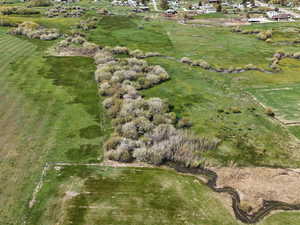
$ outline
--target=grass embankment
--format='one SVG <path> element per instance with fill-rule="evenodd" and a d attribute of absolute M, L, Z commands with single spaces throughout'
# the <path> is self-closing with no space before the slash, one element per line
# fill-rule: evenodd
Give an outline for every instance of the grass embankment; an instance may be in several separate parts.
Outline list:
<path fill-rule="evenodd" d="M 102 155 L 101 150 L 102 143 L 105 137 L 109 132 L 109 126 L 103 116 L 97 93 L 96 85 L 93 79 L 93 73 L 95 69 L 92 59 L 78 57 L 70 58 L 44 57 L 44 44 L 37 45 L 39 41 L 30 42 L 6 35 L 1 31 L 0 48 L 5 51 L 1 56 L 1 81 L 1 123 L 2 131 L 0 152 L 2 156 L 1 165 L 1 178 L 0 187 L 1 193 L 0 204 L 6 207 L 1 207 L 0 224 L 20 224 L 25 209 L 39 178 L 42 168 L 46 162 L 58 161 L 71 162 L 98 162 Z"/>

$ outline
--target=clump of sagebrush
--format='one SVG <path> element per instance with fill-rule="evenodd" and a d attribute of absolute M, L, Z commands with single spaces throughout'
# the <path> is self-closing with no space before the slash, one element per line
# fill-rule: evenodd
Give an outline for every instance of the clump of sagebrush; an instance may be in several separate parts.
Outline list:
<path fill-rule="evenodd" d="M 129 51 L 127 47 L 117 46 L 113 48 L 112 51 L 114 54 L 129 54 Z"/>
<path fill-rule="evenodd" d="M 213 67 L 207 62 L 203 60 L 196 60 L 192 62 L 193 67 L 194 66 L 198 66 L 203 68 L 204 69 L 209 69 Z M 190 64 L 189 60 L 185 59 L 182 60 L 183 63 L 187 63 Z"/>
<path fill-rule="evenodd" d="M 5 15 L 9 15 L 13 14 L 20 15 L 28 15 L 39 14 L 40 12 L 41 11 L 30 8 L 22 7 L 11 6 L 7 7 L 0 7 L 0 14 Z"/>
<path fill-rule="evenodd" d="M 78 33 L 74 33 L 65 39 L 59 42 L 55 48 L 56 51 L 62 53 L 68 53 L 71 55 L 93 56 L 95 55 L 95 54 L 100 48 L 99 46 L 91 42 L 89 42 L 83 37 L 85 36 Z"/>
<path fill-rule="evenodd" d="M 119 48 L 104 48 L 96 53 L 94 57 L 97 68 L 95 75 L 95 79 L 98 84 L 100 94 L 105 97 L 103 105 L 112 119 L 112 124 L 114 128 L 114 135 L 105 143 L 106 157 L 110 159 L 125 162 L 136 160 L 158 165 L 166 161 L 174 161 L 189 166 L 197 166 L 201 160 L 201 153 L 216 148 L 219 142 L 218 140 L 214 140 L 196 137 L 192 134 L 184 130 L 176 129 L 176 117 L 175 113 L 171 112 L 168 102 L 160 98 L 154 98 L 144 99 L 138 92 L 139 89 L 147 88 L 169 79 L 169 75 L 165 69 L 158 65 L 154 66 L 150 65 L 145 61 L 137 58 L 114 58 L 113 53 L 126 51 Z M 178 126 L 182 128 L 189 127 L 193 124 L 185 118 L 180 121 Z"/>
<path fill-rule="evenodd" d="M 28 21 L 27 21 L 18 25 L 18 27 L 10 30 L 9 33 L 15 35 L 23 35 L 31 39 L 51 40 L 57 39 L 60 35 L 57 29 L 49 29 L 41 27 L 40 25 L 34 22 Z"/>
<path fill-rule="evenodd" d="M 138 49 L 134 50 L 129 52 L 130 56 L 137 58 L 144 58 L 145 56 L 144 52 Z"/>
<path fill-rule="evenodd" d="M 45 7 L 53 5 L 51 4 L 53 3 L 49 0 L 31 0 L 30 2 L 29 0 L 29 5 L 32 7 Z"/>
<path fill-rule="evenodd" d="M 8 18 L 0 18 L 0 26 L 11 27 L 17 27 L 18 25 L 19 24 L 15 22 Z"/>
<path fill-rule="evenodd" d="M 81 29 L 85 31 L 92 30 L 90 29 L 95 29 L 97 27 L 98 19 L 95 17 L 91 17 L 93 18 L 89 18 L 85 20 L 81 20 L 77 25 L 77 28 Z"/>
<path fill-rule="evenodd" d="M 186 57 L 184 57 L 180 59 L 180 62 L 187 64 L 192 64 L 193 62 L 190 58 Z"/>
<path fill-rule="evenodd" d="M 275 113 L 272 108 L 269 108 L 269 107 L 265 109 L 265 114 L 271 117 L 275 117 Z"/>
<path fill-rule="evenodd" d="M 257 38 L 261 40 L 265 40 L 264 41 L 272 37 L 272 31 L 270 30 L 266 30 L 268 31 L 261 31 L 261 32 L 257 34 Z"/>

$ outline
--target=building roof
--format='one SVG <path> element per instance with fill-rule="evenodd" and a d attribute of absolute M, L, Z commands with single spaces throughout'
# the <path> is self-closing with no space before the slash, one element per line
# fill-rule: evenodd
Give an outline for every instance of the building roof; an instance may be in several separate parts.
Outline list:
<path fill-rule="evenodd" d="M 274 19 L 287 19 L 291 17 L 291 15 L 289 14 L 277 14 L 279 15 L 275 15 L 271 18 Z"/>

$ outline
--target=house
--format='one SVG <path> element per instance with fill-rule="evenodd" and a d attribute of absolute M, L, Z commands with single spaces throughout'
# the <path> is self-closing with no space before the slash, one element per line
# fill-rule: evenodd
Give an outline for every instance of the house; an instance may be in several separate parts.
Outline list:
<path fill-rule="evenodd" d="M 211 4 L 205 4 L 207 5 L 199 6 L 199 8 L 201 12 L 207 14 L 212 13 L 216 13 L 216 8 L 212 6 L 214 5 Z"/>
<path fill-rule="evenodd" d="M 292 17 L 291 14 L 279 14 L 274 16 L 271 18 L 274 20 L 280 21 L 281 20 L 288 20 Z"/>
<path fill-rule="evenodd" d="M 250 18 L 249 17 L 248 22 L 253 23 L 257 23 L 261 22 L 261 18 Z"/>
<path fill-rule="evenodd" d="M 268 11 L 266 14 L 268 18 L 272 19 L 273 17 L 278 15 L 279 13 L 275 11 Z"/>
<path fill-rule="evenodd" d="M 212 13 L 216 13 L 217 12 L 216 8 L 212 7 L 211 8 L 207 8 L 204 12 L 206 14 Z"/>

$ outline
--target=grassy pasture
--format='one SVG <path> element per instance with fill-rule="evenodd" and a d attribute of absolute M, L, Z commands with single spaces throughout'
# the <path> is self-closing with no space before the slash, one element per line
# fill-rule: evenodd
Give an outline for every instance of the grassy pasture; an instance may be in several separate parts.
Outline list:
<path fill-rule="evenodd" d="M 48 201 L 40 201 L 35 205 L 28 218 L 27 224 L 40 224 L 47 225 L 59 223 L 65 225 L 70 224 L 83 225 L 81 224 L 106 225 L 122 224 L 127 225 L 153 225 L 160 224 L 167 225 L 176 224 L 180 225 L 184 224 L 195 225 L 240 225 L 242 224 L 233 217 L 229 210 L 211 190 L 193 177 L 186 176 L 177 174 L 171 171 L 159 169 L 135 168 L 119 168 L 84 166 L 66 166 L 59 169 L 51 169 L 45 178 L 45 182 L 43 187 L 37 196 L 42 199 L 48 198 Z M 258 225 L 294 225 L 300 218 L 299 212 L 281 212 L 268 217 L 263 221 Z M 54 186 L 52 181 L 59 185 Z"/>
<path fill-rule="evenodd" d="M 0 224 L 20 224 L 24 210 L 28 213 L 30 224 L 54 224 L 58 222 L 65 224 L 121 224 L 199 224 L 204 225 L 239 224 L 205 186 L 199 184 L 192 179 L 168 172 L 139 169 L 101 169 L 77 167 L 64 168 L 61 172 L 51 170 L 38 197 L 38 202 L 33 211 L 27 210 L 27 203 L 39 178 L 41 170 L 45 162 L 99 162 L 102 156 L 101 147 L 104 139 L 110 132 L 110 127 L 99 104 L 96 88 L 93 78 L 94 66 L 91 59 L 79 57 L 44 57 L 44 50 L 53 43 L 14 37 L 5 35 L 5 29 L 0 28 L 0 48 L 5 53 L 0 55 L 1 64 L 0 69 L 1 95 L 0 110 L 1 122 L 5 128 L 2 132 L 9 135 L 0 138 L 1 143 L 0 154 L 6 159 L 1 162 L 0 177 L 0 204 L 7 207 L 1 207 L 0 216 Z M 173 60 L 152 57 L 148 62 L 164 66 L 171 76 L 171 80 L 144 92 L 145 97 L 159 96 L 168 100 L 179 117 L 189 117 L 194 125 L 192 129 L 198 134 L 217 137 L 223 139 L 223 143 L 217 151 L 207 153 L 207 161 L 212 164 L 227 165 L 233 162 L 240 165 L 299 166 L 299 158 L 286 150 L 290 140 L 288 131 L 270 121 L 264 114 L 263 110 L 242 93 L 247 88 L 272 85 L 290 85 L 300 81 L 298 62 L 285 60 L 280 63 L 283 69 L 279 74 L 265 74 L 257 72 L 248 72 L 241 74 L 221 74 L 189 67 Z M 98 27 L 87 34 L 90 40 L 102 45 L 122 45 L 133 49 L 137 48 L 147 51 L 156 51 L 178 58 L 186 56 L 196 59 L 204 59 L 213 64 L 226 67 L 243 65 L 251 63 L 264 67 L 268 66 L 268 60 L 279 47 L 289 51 L 300 51 L 298 46 L 280 46 L 268 44 L 251 36 L 230 33 L 229 28 L 217 28 L 205 27 L 193 28 L 162 20 L 147 22 L 139 18 L 117 17 L 103 17 Z M 15 21 L 32 20 L 48 27 L 55 27 L 67 32 L 80 19 L 66 18 L 50 18 L 9 17 Z M 267 218 L 261 225 L 277 225 L 296 224 L 299 219 L 299 212 L 283 212 Z M 79 195 L 70 201 L 65 195 L 65 191 L 85 192 L 90 190 L 95 193 Z M 283 26 L 282 24 L 262 25 L 260 29 Z M 100 208 L 83 208 L 79 206 L 95 205 Z M 299 128 L 291 128 L 291 132 L 300 134 Z M 290 99 L 294 101 L 296 94 L 290 93 Z M 240 112 L 233 113 L 233 108 L 238 108 Z M 278 96 L 283 103 L 283 96 Z"/>
<path fill-rule="evenodd" d="M 46 162 L 56 161 L 73 162 L 95 162 L 101 160 L 102 153 L 101 148 L 104 139 L 110 132 L 109 124 L 105 118 L 97 94 L 96 84 L 93 79 L 94 66 L 91 59 L 79 57 L 69 58 L 43 57 L 46 45 L 37 46 L 38 41 L 31 42 L 4 34 L 5 30 L 1 29 L 0 48 L 5 53 L 0 55 L 1 65 L 1 100 L 0 104 L 1 112 L 1 144 L 0 153 L 1 157 L 0 182 L 0 204 L 6 207 L 1 207 L 0 216 L 0 224 L 19 224 L 23 217 L 23 213 L 32 194 L 33 189 L 38 181 L 42 168 Z"/>
<path fill-rule="evenodd" d="M 44 186 L 39 194 L 40 197 L 47 196 L 50 200 L 47 202 L 42 202 L 34 207 L 29 217 L 29 224 L 38 224 L 42 222 L 45 225 L 58 223 L 63 224 L 74 224 L 78 225 L 85 224 L 104 225 L 122 224 L 126 225 L 141 224 L 149 225 L 164 224 L 204 224 L 233 225 L 238 224 L 216 197 L 207 187 L 191 177 L 179 175 L 173 172 L 158 169 L 91 167 L 68 166 L 58 170 L 52 169 L 46 178 Z M 79 193 L 73 198 L 66 197 L 66 193 Z M 53 187 L 49 180 L 59 183 L 59 186 Z M 40 212 L 45 212 L 42 216 Z"/>
<path fill-rule="evenodd" d="M 218 151 L 207 153 L 210 163 L 220 163 L 226 165 L 233 162 L 239 165 L 270 165 L 274 166 L 293 165 L 299 165 L 298 160 L 284 150 L 290 140 L 287 130 L 271 122 L 264 114 L 263 110 L 252 102 L 250 98 L 243 94 L 243 90 L 260 85 L 265 86 L 299 82 L 300 78 L 298 75 L 297 62 L 292 66 L 283 60 L 280 64 L 282 71 L 274 74 L 250 71 L 239 74 L 222 74 L 189 67 L 172 60 L 162 59 L 149 59 L 150 63 L 163 65 L 171 76 L 171 80 L 144 92 L 145 96 L 159 96 L 168 99 L 178 117 L 189 117 L 193 123 L 193 130 L 198 134 L 206 136 L 216 136 L 225 141 Z M 273 54 L 278 48 L 263 41 L 257 40 L 254 36 L 231 33 L 230 28 L 214 27 L 201 27 L 197 28 L 178 24 L 171 21 L 161 20 L 146 22 L 137 17 L 133 18 L 127 18 L 123 16 L 116 16 L 112 17 L 104 17 L 100 22 L 99 26 L 88 35 L 89 39 L 101 45 L 108 45 L 112 46 L 123 45 L 133 49 L 138 48 L 145 51 L 158 51 L 164 54 L 178 59 L 185 56 L 195 59 L 203 59 L 216 66 L 221 67 L 241 66 L 251 63 L 267 69 Z M 242 113 L 232 113 L 232 108 L 238 108 Z M 283 46 L 287 51 L 291 51 L 291 46 Z M 261 29 L 269 29 L 269 27 L 261 26 Z M 293 48 L 294 53 L 298 48 Z"/>
<path fill-rule="evenodd" d="M 147 90 L 143 92 L 146 97 L 155 96 L 158 92 L 160 97 L 165 98 L 170 102 L 173 109 L 179 117 L 186 117 L 190 118 L 193 124 L 192 130 L 196 133 L 203 136 L 217 137 L 224 140 L 219 149 L 215 151 L 207 152 L 206 159 L 209 163 L 227 165 L 233 162 L 239 165 L 268 165 L 272 166 L 279 165 L 294 166 L 298 165 L 298 159 L 293 155 L 288 152 L 283 150 L 284 144 L 289 142 L 289 137 L 288 132 L 279 125 L 270 121 L 264 113 L 263 109 L 255 104 L 247 95 L 241 93 L 239 89 L 231 85 L 231 78 L 211 72 L 190 68 L 190 67 L 171 60 L 159 58 L 156 59 L 152 58 L 149 62 L 162 65 L 168 71 L 171 76 L 171 80 L 160 85 Z M 235 113 L 231 110 L 238 108 L 241 112 Z"/>
<path fill-rule="evenodd" d="M 277 116 L 287 121 L 300 121 L 300 113 L 299 108 L 300 100 L 299 102 L 300 87 L 298 83 L 294 85 L 284 86 L 278 86 L 263 88 L 252 89 L 251 91 L 260 102 L 269 107 L 273 108 Z"/>

